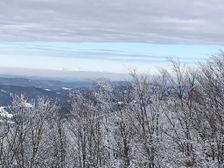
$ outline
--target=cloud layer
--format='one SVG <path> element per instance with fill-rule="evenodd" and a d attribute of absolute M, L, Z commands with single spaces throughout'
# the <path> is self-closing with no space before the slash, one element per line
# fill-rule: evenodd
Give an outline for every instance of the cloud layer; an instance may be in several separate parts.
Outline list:
<path fill-rule="evenodd" d="M 61 41 L 84 42 L 141 42 L 164 43 L 190 43 L 213 44 L 224 44 L 224 21 L 222 17 L 224 14 L 224 0 L 145 0 L 57 0 L 0 0 L 0 37 L 1 41 Z"/>
<path fill-rule="evenodd" d="M 99 43 L 94 42 L 90 43 L 50 42 L 5 42 L 0 44 L 0 61 L 0 67 L 27 68 L 45 69 L 73 71 L 109 72 L 124 73 L 128 73 L 130 69 L 137 69 L 138 71 L 145 72 L 149 70 L 154 72 L 157 67 L 170 67 L 170 58 L 176 59 L 182 63 L 191 66 L 193 66 L 199 62 L 203 62 L 212 55 L 217 53 L 219 49 L 223 49 L 224 47 L 220 45 L 187 45 L 159 44 L 137 43 L 122 43 L 114 42 L 107 43 L 103 42 Z"/>

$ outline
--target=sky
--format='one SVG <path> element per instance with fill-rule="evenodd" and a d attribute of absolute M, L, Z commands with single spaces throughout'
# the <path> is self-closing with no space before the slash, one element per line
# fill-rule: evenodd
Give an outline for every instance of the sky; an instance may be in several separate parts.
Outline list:
<path fill-rule="evenodd" d="M 67 71 L 82 71 L 101 72 L 126 73 L 133 69 L 143 72 L 153 71 L 158 68 L 170 66 L 168 61 L 172 57 L 187 65 L 192 65 L 199 62 L 203 62 L 211 56 L 219 53 L 219 50 L 224 50 L 224 20 L 220 17 L 224 15 L 224 0 L 112 0 L 5 0 L 0 0 L 0 68 L 11 68 L 43 69 Z"/>

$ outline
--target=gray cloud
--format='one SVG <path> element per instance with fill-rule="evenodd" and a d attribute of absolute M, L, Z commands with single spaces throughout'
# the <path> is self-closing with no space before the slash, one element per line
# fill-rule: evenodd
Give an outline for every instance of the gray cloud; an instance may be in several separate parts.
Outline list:
<path fill-rule="evenodd" d="M 3 41 L 71 41 L 78 42 L 89 41 L 93 42 L 104 41 L 142 42 L 169 43 L 196 43 L 219 44 L 224 44 L 224 21 L 222 17 L 224 14 L 224 0 L 0 0 L 0 39 Z"/>

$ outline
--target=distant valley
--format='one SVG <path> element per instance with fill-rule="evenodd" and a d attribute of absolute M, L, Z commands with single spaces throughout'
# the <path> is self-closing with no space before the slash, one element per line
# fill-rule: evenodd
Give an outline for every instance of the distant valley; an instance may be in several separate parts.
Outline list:
<path fill-rule="evenodd" d="M 35 99 L 39 97 L 47 97 L 53 99 L 57 99 L 61 101 L 59 102 L 65 102 L 67 101 L 69 96 L 69 92 L 74 89 L 85 88 L 89 87 L 92 85 L 92 81 L 82 81 L 70 82 L 66 82 L 55 80 L 37 80 L 25 78 L 15 77 L 0 77 L 0 106 L 4 106 L 9 105 L 12 99 L 13 95 L 20 95 L 22 94 L 29 99 Z"/>

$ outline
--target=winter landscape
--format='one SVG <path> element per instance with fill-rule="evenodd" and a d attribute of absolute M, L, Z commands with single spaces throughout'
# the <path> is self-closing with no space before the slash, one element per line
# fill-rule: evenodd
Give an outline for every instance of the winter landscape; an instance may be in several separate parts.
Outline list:
<path fill-rule="evenodd" d="M 224 36 L 223 29 L 224 1 L 218 0 L 81 0 L 0 0 L 0 7 L 0 168 L 224 168 Z"/>

